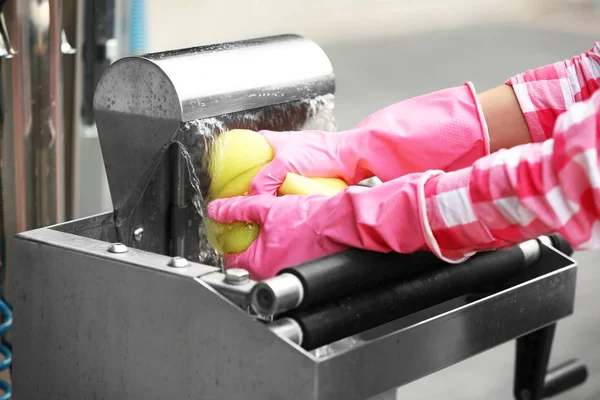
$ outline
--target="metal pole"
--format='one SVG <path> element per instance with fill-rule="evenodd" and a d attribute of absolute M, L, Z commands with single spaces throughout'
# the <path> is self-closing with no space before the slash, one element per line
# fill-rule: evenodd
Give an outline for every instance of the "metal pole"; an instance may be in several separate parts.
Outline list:
<path fill-rule="evenodd" d="M 14 234 L 26 230 L 31 226 L 28 222 L 28 216 L 32 216 L 33 202 L 28 200 L 29 184 L 27 177 L 31 175 L 31 164 L 30 160 L 31 138 L 29 134 L 29 126 L 31 119 L 31 87 L 29 46 L 25 45 L 29 42 L 28 22 L 24 27 L 22 22 L 29 13 L 29 1 L 20 1 L 8 0 L 3 9 L 6 18 L 8 35 L 17 53 L 10 59 L 2 59 L 2 84 L 3 92 L 2 101 L 4 109 L 2 148 L 3 212 L 4 230 L 6 245 L 6 253 L 4 257 L 7 268 L 5 280 L 10 281 L 10 267 L 12 263 L 11 251 Z M 10 284 L 6 293 L 10 298 Z"/>
<path fill-rule="evenodd" d="M 63 121 L 61 52 L 60 52 L 62 25 L 62 1 L 32 0 L 30 4 L 31 62 L 30 66 L 32 87 L 32 96 L 31 130 L 33 157 L 33 173 L 29 178 L 32 182 L 31 200 L 34 204 L 34 213 L 32 219 L 33 227 L 46 226 L 64 220 L 65 211 L 64 174 L 64 140 Z"/>
<path fill-rule="evenodd" d="M 11 253 L 13 238 L 16 233 L 64 221 L 69 211 L 66 206 L 68 195 L 66 189 L 64 116 L 62 55 L 75 52 L 68 43 L 63 28 L 63 0 L 6 0 L 3 8 L 7 29 L 7 34 L 16 52 L 11 59 L 2 59 L 2 102 L 4 109 L 2 124 L 2 148 L 3 216 L 6 247 L 7 281 L 11 282 Z"/>

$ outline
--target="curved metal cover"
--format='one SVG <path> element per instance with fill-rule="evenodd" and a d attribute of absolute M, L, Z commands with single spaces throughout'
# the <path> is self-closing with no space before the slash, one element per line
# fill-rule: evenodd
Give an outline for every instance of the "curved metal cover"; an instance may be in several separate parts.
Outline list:
<path fill-rule="evenodd" d="M 320 47 L 310 40 L 294 35 L 278 36 L 164 52 L 121 59 L 109 67 L 99 82 L 94 99 L 94 107 L 101 146 L 114 208 L 117 213 L 128 214 L 134 208 L 166 149 L 183 122 L 211 117 L 333 93 L 335 88 L 333 69 L 329 59 Z"/>

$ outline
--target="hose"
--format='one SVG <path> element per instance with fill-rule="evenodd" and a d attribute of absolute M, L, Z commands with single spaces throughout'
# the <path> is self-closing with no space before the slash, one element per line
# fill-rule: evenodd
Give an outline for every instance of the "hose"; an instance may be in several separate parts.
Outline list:
<path fill-rule="evenodd" d="M 5 337 L 6 334 L 12 326 L 13 318 L 11 309 L 7 303 L 5 296 L 6 274 L 6 240 L 2 234 L 0 246 L 0 267 L 1 271 L 0 290 L 0 316 L 1 314 L 0 335 L 1 340 L 0 347 L 0 352 L 4 358 L 0 362 L 0 372 L 10 369 L 12 364 L 12 356 L 10 346 Z M 6 400 L 11 399 L 11 395 L 12 391 L 9 383 L 0 379 L 0 389 L 5 393 L 0 396 L 0 400 Z M 0 206 L 3 206 L 2 201 L 3 197 L 2 186 L 2 171 L 0 167 Z M 3 234 L 3 220 L 0 219 L 0 230 Z"/>
<path fill-rule="evenodd" d="M 0 290 L 0 313 L 2 322 L 0 325 L 0 353 L 4 357 L 0 362 L 0 372 L 10 369 L 12 365 L 12 355 L 10 345 L 5 337 L 12 325 L 13 320 L 12 311 L 7 302 L 5 297 L 6 275 L 6 238 L 4 237 L 3 222 L 3 215 L 0 215 L 0 237 L 1 241 L 0 246 L 0 267 L 1 271 Z M 0 400 L 6 400 L 11 399 L 12 390 L 9 383 L 0 379 L 0 389 L 5 393 L 0 396 Z M 2 170 L 0 167 L 0 210 L 3 210 L 3 201 Z"/>
<path fill-rule="evenodd" d="M 12 312 L 9 306 L 4 301 L 0 300 L 0 312 L 2 315 L 3 322 L 0 326 L 0 336 L 4 336 L 8 331 L 12 325 L 13 318 L 12 317 Z M 0 372 L 4 371 L 10 368 L 12 364 L 12 356 L 11 351 L 6 344 L 0 344 L 0 352 L 4 357 L 4 359 L 0 361 Z M 0 398 L 0 400 L 6 400 L 11 399 L 12 390 L 10 384 L 4 380 L 0 380 L 0 389 L 5 392 Z"/>
<path fill-rule="evenodd" d="M 0 352 L 4 357 L 0 362 L 0 372 L 7 370 L 12 367 L 12 357 L 10 345 L 5 336 L 12 325 L 13 318 L 11 308 L 7 303 L 5 295 L 6 277 L 6 246 L 4 198 L 3 175 L 2 155 L 0 153 L 0 271 L 1 275 L 0 280 L 0 311 L 2 323 L 0 325 Z M 0 400 L 6 400 L 11 399 L 12 390 L 10 384 L 4 380 L 0 380 L 0 389 L 5 393 L 0 396 Z M 2 87 L 0 78 L 0 149 L 2 149 L 3 137 L 3 132 L 4 110 L 2 102 Z M 0 1 L 0 9 L 3 2 Z"/>

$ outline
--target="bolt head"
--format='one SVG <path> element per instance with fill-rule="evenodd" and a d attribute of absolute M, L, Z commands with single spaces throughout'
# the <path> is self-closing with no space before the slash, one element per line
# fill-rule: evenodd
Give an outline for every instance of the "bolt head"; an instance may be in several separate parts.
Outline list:
<path fill-rule="evenodd" d="M 144 235 L 144 230 L 142 227 L 138 227 L 140 228 L 135 229 L 133 233 L 134 240 L 138 242 L 140 242 L 142 239 Z"/>
<path fill-rule="evenodd" d="M 127 246 L 121 243 L 114 243 L 109 246 L 108 251 L 112 253 L 119 254 L 125 253 L 129 250 Z"/>
<path fill-rule="evenodd" d="M 183 257 L 176 256 L 171 259 L 168 265 L 171 267 L 176 268 L 183 268 L 189 266 L 189 263 L 187 259 Z"/>
<path fill-rule="evenodd" d="M 227 283 L 234 284 L 241 284 L 246 283 L 249 279 L 249 273 L 247 270 L 238 268 L 233 268 L 225 270 L 225 279 Z"/>

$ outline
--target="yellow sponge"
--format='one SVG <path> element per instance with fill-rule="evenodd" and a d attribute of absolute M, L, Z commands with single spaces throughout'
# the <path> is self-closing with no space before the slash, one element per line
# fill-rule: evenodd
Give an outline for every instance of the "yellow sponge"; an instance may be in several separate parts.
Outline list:
<path fill-rule="evenodd" d="M 249 130 L 238 129 L 223 133 L 216 138 L 210 151 L 209 173 L 211 178 L 211 183 L 209 189 L 209 200 L 247 195 L 252 180 L 264 165 L 268 164 L 274 158 L 274 153 L 268 141 L 259 133 Z M 206 224 L 207 238 L 209 242 L 221 255 L 241 253 L 246 250 L 257 237 L 260 229 L 257 224 L 245 222 L 238 222 L 231 224 L 222 224 L 207 218 Z M 308 178 L 289 172 L 278 191 L 278 195 L 301 195 L 318 194 L 333 195 L 348 186 L 343 180 L 335 178 Z"/>
<path fill-rule="evenodd" d="M 246 194 L 244 191 L 260 168 L 272 160 L 274 156 L 273 150 L 267 140 L 259 133 L 249 130 L 238 129 L 229 131 L 217 136 L 213 143 L 209 153 L 209 172 L 211 180 L 209 191 L 209 196 L 213 199 L 217 198 L 237 196 Z M 225 188 L 231 196 L 221 196 L 220 192 Z M 225 187 L 229 185 L 234 185 L 230 188 Z"/>

